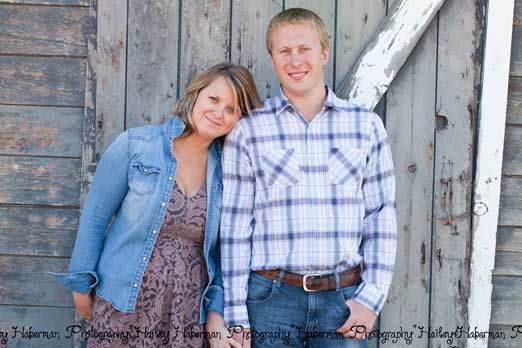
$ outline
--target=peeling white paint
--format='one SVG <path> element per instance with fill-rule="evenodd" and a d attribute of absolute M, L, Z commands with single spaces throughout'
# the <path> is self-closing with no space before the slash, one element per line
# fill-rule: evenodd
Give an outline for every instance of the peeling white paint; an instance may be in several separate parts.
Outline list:
<path fill-rule="evenodd" d="M 361 55 L 354 67 L 340 85 L 337 92 L 340 96 L 366 108 L 373 109 L 384 94 L 402 66 L 405 62 L 431 21 L 446 0 L 399 0 L 395 4 L 390 13 L 382 25 L 380 30 L 370 42 Z"/>
<path fill-rule="evenodd" d="M 508 86 L 513 18 L 514 6 L 514 0 L 489 1 L 487 16 L 486 37 L 483 68 L 483 74 L 481 102 L 479 114 L 479 133 L 477 155 L 477 168 L 475 177 L 474 200 L 475 204 L 482 203 L 488 207 L 488 211 L 481 215 L 473 215 L 473 230 L 471 272 L 471 288 L 468 302 L 469 324 L 472 330 L 476 327 L 478 331 L 489 331 L 491 311 L 492 273 L 494 268 L 497 226 L 499 209 L 501 178 Z M 469 338 L 467 348 L 484 348 L 488 346 L 488 338 L 479 339 Z"/>

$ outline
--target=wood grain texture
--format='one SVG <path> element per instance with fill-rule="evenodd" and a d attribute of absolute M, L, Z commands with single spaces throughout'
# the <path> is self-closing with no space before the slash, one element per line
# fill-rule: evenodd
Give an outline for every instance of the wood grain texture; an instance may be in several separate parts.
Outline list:
<path fill-rule="evenodd" d="M 522 277 L 493 276 L 492 310 L 491 317 L 491 324 L 496 325 L 520 325 L 522 317 L 522 294 L 520 290 L 522 287 Z"/>
<path fill-rule="evenodd" d="M 497 242 L 496 247 L 497 251 L 501 251 L 518 252 L 522 253 L 522 227 L 508 226 L 499 226 L 497 233 Z"/>
<path fill-rule="evenodd" d="M 428 326 L 429 318 L 431 229 L 432 219 L 433 152 L 434 148 L 436 66 L 437 26 L 434 21 L 430 26 L 390 87 L 387 94 L 386 126 L 393 154 L 397 182 L 396 197 L 397 204 L 398 240 L 397 255 L 392 286 L 389 292 L 387 302 L 381 315 L 381 331 L 398 331 L 400 327 L 411 328 L 415 325 Z M 429 345 L 427 337 L 415 339 L 415 345 L 421 347 Z M 384 347 L 396 346 L 389 341 L 379 346 Z"/>
<path fill-rule="evenodd" d="M 178 1 L 164 0 L 144 2 L 140 0 L 130 0 L 129 4 L 127 70 L 127 106 L 126 129 L 147 124 L 155 124 L 163 122 L 172 115 L 172 108 L 176 100 L 177 81 L 178 43 L 178 37 L 179 5 Z"/>
<path fill-rule="evenodd" d="M 230 0 L 215 0 L 207 2 L 194 0 L 182 0 L 181 28 L 181 52 L 179 72 L 180 75 L 179 80 L 178 96 L 182 96 L 187 84 L 199 73 L 205 70 L 211 66 L 220 62 L 229 61 L 229 38 L 231 14 L 230 13 Z"/>
<path fill-rule="evenodd" d="M 0 53 L 7 54 L 48 55 L 73 56 L 86 56 L 87 52 L 86 38 L 90 29 L 88 25 L 88 8 L 82 7 L 60 7 L 5 5 L 0 5 Z"/>
<path fill-rule="evenodd" d="M 360 54 L 353 69 L 340 83 L 337 89 L 340 96 L 366 108 L 373 109 L 378 103 L 418 42 L 427 27 L 435 16 L 445 0 L 426 0 L 422 1 L 412 0 L 397 0 L 391 8 L 385 20 L 379 30 Z"/>
<path fill-rule="evenodd" d="M 35 204 L 44 205 L 79 206 L 80 184 L 80 171 L 81 161 L 76 159 L 48 158 L 28 157 L 0 156 L 0 203 L 15 204 Z"/>
<path fill-rule="evenodd" d="M 467 302 L 469 294 L 469 272 L 471 233 L 470 219 L 471 207 L 473 144 L 473 133 L 477 115 L 476 106 L 476 85 L 480 79 L 480 75 L 476 70 L 478 66 L 474 58 L 481 31 L 476 15 L 477 11 L 477 4 L 475 0 L 448 0 L 439 12 L 439 28 L 437 94 L 438 119 L 436 128 L 434 188 L 433 234 L 432 257 L 434 264 L 432 268 L 431 325 L 435 327 L 451 325 L 467 326 Z M 445 347 L 446 343 L 442 338 L 431 341 L 433 347 Z M 467 338 L 463 337 L 455 341 L 456 346 L 465 346 Z"/>
<path fill-rule="evenodd" d="M 522 128 L 517 126 L 517 127 L 507 125 L 506 130 L 505 129 L 504 150 L 503 158 L 502 175 L 522 175 Z"/>
<path fill-rule="evenodd" d="M 514 26 L 513 28 L 512 39 L 511 55 L 510 76 L 522 76 L 522 26 Z"/>
<path fill-rule="evenodd" d="M 507 124 L 513 124 L 522 125 L 522 77 L 511 77 L 509 81 L 508 93 L 507 110 L 506 119 Z"/>
<path fill-rule="evenodd" d="M 0 320 L 0 331 L 8 332 L 8 341 L 6 347 L 15 348 L 39 348 L 43 347 L 64 348 L 72 348 L 76 337 L 81 335 L 78 334 L 68 338 L 70 331 L 66 331 L 69 326 L 79 325 L 79 323 L 75 318 L 74 310 L 70 308 L 34 307 L 26 306 L 16 306 L 0 305 L 0 313 L 2 313 Z M 13 326 L 17 326 L 20 331 L 25 325 L 26 332 L 31 325 L 33 331 L 59 332 L 60 336 L 59 340 L 43 338 L 44 337 L 31 339 L 25 338 L 20 338 L 20 334 L 13 338 Z"/>
<path fill-rule="evenodd" d="M 250 70 L 255 78 L 256 85 L 261 98 L 268 98 L 277 94 L 279 87 L 279 81 L 271 65 L 265 42 L 265 37 L 268 25 L 272 17 L 282 10 L 282 0 L 265 1 L 261 2 L 254 0 L 232 0 L 232 12 L 233 16 L 232 21 L 231 44 L 231 62 L 245 66 Z"/>
<path fill-rule="evenodd" d="M 46 271 L 50 271 L 62 273 L 67 272 L 69 260 L 64 258 L 35 257 L 21 256 L 10 256 L 0 255 L 0 303 L 4 305 L 26 305 L 41 306 L 70 307 L 73 305 L 71 292 L 66 288 L 62 286 L 49 275 L 45 274 Z"/>
<path fill-rule="evenodd" d="M 497 338 L 490 338 L 488 341 L 488 348 L 520 348 L 522 345 L 522 335 L 518 334 L 517 336 L 517 328 L 512 325 L 491 325 L 489 330 L 495 333 L 505 333 L 505 339 Z"/>
<path fill-rule="evenodd" d="M 335 68 L 335 81 L 337 89 L 342 81 L 351 69 L 357 58 L 369 42 L 371 38 L 377 31 L 386 16 L 386 1 L 372 1 L 344 0 L 338 1 L 337 14 L 337 24 Z"/>
<path fill-rule="evenodd" d="M 79 209 L 71 209 L 40 208 L 24 207 L 0 207 L 0 254 L 10 254 L 70 257 L 74 243 L 79 220 Z"/>
<path fill-rule="evenodd" d="M 313 0 L 285 0 L 285 9 L 295 7 L 305 8 L 312 11 L 321 17 L 326 27 L 330 46 L 328 62 L 324 69 L 325 83 L 332 88 L 334 88 L 334 65 L 335 53 L 334 49 L 335 45 L 335 30 L 336 8 L 336 1 L 334 0 L 319 1 Z M 344 20 L 342 17 L 340 21 Z"/>
<path fill-rule="evenodd" d="M 522 279 L 522 267 L 521 269 L 522 261 L 522 252 L 497 251 L 495 257 L 495 266 L 493 274 L 495 275 L 510 276 L 516 276 Z"/>
<path fill-rule="evenodd" d="M 9 154 L 13 155 L 24 154 L 52 156 L 58 156 L 81 157 L 81 151 L 83 116 L 83 109 L 77 108 L 35 107 L 29 106 L 28 107 L 0 105 L 0 154 Z"/>
<path fill-rule="evenodd" d="M 82 6 L 86 7 L 89 6 L 89 0 L 6 0 L 0 0 L 0 4 L 9 3 L 13 4 L 36 5 L 47 5 L 58 6 L 62 5 L 69 6 Z"/>
<path fill-rule="evenodd" d="M 95 83 L 96 107 L 96 157 L 99 157 L 118 135 L 124 130 L 125 124 L 126 64 L 127 38 L 127 0 L 114 0 L 112 1 L 101 1 L 98 7 L 97 18 L 97 32 L 95 62 L 96 79 Z"/>
<path fill-rule="evenodd" d="M 85 60 L 81 59 L 8 56 L 0 56 L 0 92 L 0 103 L 7 104 L 21 104 L 67 106 L 83 106 L 84 102 L 85 76 Z"/>
<path fill-rule="evenodd" d="M 522 24 L 522 0 L 515 0 L 514 18 L 513 19 L 514 25 L 521 26 Z"/>
<path fill-rule="evenodd" d="M 516 177 L 509 177 L 503 176 L 501 180 L 501 193 L 500 200 L 499 221 L 499 225 L 518 226 L 522 226 L 522 215 L 520 212 L 520 207 L 522 207 L 522 178 Z"/>

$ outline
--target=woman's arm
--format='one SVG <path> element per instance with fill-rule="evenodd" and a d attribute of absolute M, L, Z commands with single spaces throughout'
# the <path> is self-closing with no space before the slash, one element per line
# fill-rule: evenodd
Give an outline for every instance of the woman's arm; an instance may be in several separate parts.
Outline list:
<path fill-rule="evenodd" d="M 119 207 L 128 190 L 128 171 L 130 159 L 129 148 L 130 144 L 128 132 L 124 132 L 118 136 L 114 142 L 108 147 L 99 163 L 83 208 L 68 273 L 61 274 L 46 272 L 54 276 L 56 280 L 73 291 L 85 294 L 90 292 L 98 282 L 96 267 L 102 250 L 103 238 L 106 230 L 114 214 Z"/>

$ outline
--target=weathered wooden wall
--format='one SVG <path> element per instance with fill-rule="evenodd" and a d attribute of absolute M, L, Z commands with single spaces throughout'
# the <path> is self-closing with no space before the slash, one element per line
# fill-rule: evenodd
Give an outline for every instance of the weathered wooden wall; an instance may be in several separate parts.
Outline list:
<path fill-rule="evenodd" d="M 78 224 L 80 202 L 86 83 L 88 49 L 87 38 L 95 33 L 96 22 L 92 20 L 89 0 L 69 0 L 21 1 L 0 1 L 0 331 L 10 331 L 12 325 L 37 330 L 65 332 L 66 327 L 76 322 L 70 293 L 45 275 L 45 271 L 66 271 Z M 74 347 L 75 340 L 63 339 L 47 341 L 22 339 L 8 342 L 8 347 Z"/>
<path fill-rule="evenodd" d="M 205 0 L 122 0 L 100 1 L 97 13 L 97 49 L 87 43 L 93 23 L 88 0 L 17 1 L 13 4 L 0 1 L 0 34 L 0 55 L 0 330 L 14 322 L 45 323 L 44 318 L 52 317 L 65 323 L 74 321 L 69 293 L 41 273 L 46 270 L 65 270 L 73 243 L 81 199 L 90 181 L 93 165 L 117 134 L 128 128 L 162 121 L 169 117 L 172 106 L 192 77 L 210 65 L 224 60 L 241 64 L 251 69 L 262 97 L 274 96 L 279 86 L 266 52 L 264 37 L 269 19 L 282 9 L 297 6 L 310 8 L 322 16 L 330 32 L 330 62 L 325 71 L 329 86 L 338 86 L 393 5 L 394 0 L 266 0 Z M 476 119 L 476 90 L 480 75 L 477 52 L 480 48 L 482 0 L 448 0 L 435 19 L 376 109 L 385 122 L 390 138 L 396 167 L 399 244 L 396 270 L 393 285 L 379 324 L 382 331 L 414 330 L 414 326 L 441 326 L 449 330 L 466 323 L 467 290 L 469 286 L 470 207 L 472 180 L 473 136 Z M 424 338 L 414 339 L 412 347 L 447 347 L 445 340 Z M 405 341 L 380 343 L 373 339 L 371 346 L 406 346 Z M 503 228 L 505 240 L 516 237 L 517 229 Z M 504 217 L 518 218 L 517 214 L 504 204 Z M 522 123 L 522 117 L 511 111 L 511 124 Z M 517 107 L 516 96 L 512 98 L 511 110 Z M 512 186 L 522 187 L 514 175 Z M 96 61 L 96 79 L 90 72 Z M 522 198 L 515 195 L 510 200 L 521 203 Z M 454 346 L 464 347 L 463 340 L 454 342 Z M 61 346 L 71 346 L 69 341 L 60 341 Z M 512 68 L 522 71 L 522 62 Z M 520 151 L 513 150 L 512 157 L 519 156 Z M 512 84 L 522 86 L 513 76 Z"/>
<path fill-rule="evenodd" d="M 522 184 L 522 0 L 516 0 L 515 4 L 508 100 L 503 162 L 499 220 L 498 225 L 495 265 L 493 276 L 493 285 L 491 323 L 491 330 L 503 330 L 511 333 L 512 325 L 522 325 Z M 518 348 L 521 341 L 508 341 L 504 342 L 490 339 L 489 344 L 491 348 L 501 347 Z"/>

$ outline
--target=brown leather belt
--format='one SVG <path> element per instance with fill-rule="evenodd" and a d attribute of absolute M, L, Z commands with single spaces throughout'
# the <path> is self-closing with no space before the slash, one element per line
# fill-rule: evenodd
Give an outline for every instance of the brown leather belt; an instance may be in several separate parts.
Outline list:
<path fill-rule="evenodd" d="M 334 274 L 320 275 L 302 275 L 288 272 L 284 272 L 283 279 L 282 278 L 283 283 L 294 286 L 303 288 L 306 292 L 336 290 L 336 278 Z M 349 286 L 359 284 L 360 280 L 360 274 L 361 268 L 358 266 L 339 274 L 339 284 L 340 288 L 348 287 Z M 281 270 L 259 270 L 261 271 L 254 271 L 259 274 L 274 280 L 278 280 Z"/>

